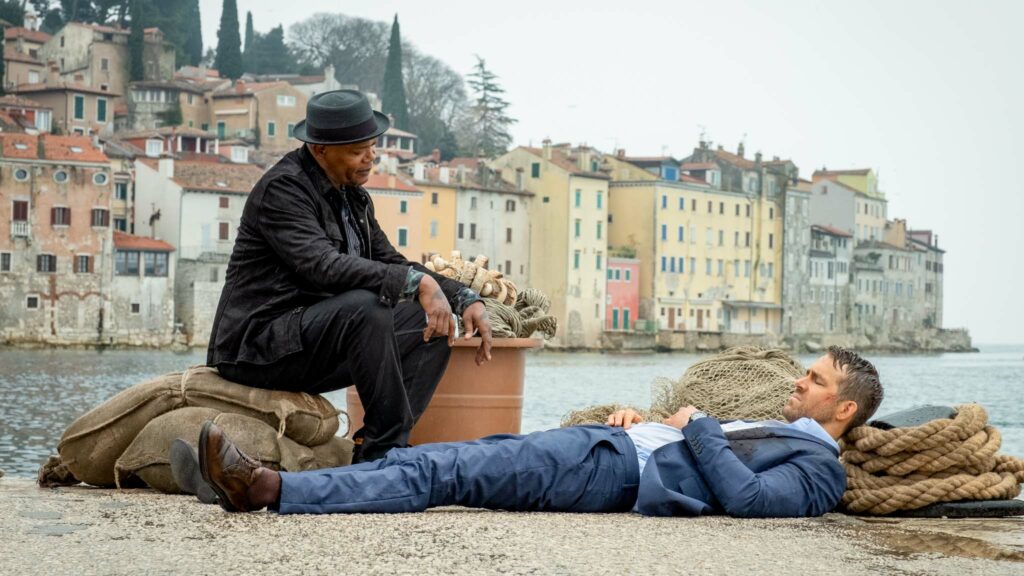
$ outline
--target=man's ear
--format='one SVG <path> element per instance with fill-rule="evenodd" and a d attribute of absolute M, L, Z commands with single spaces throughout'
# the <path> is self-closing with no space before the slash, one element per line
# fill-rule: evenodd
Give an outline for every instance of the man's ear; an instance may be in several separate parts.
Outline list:
<path fill-rule="evenodd" d="M 845 424 L 851 421 L 856 414 L 859 408 L 855 400 L 840 400 L 837 404 L 834 419 L 836 421 Z"/>
<path fill-rule="evenodd" d="M 323 156 L 325 146 L 317 144 L 307 144 L 307 146 L 314 157 L 318 158 L 322 158 Z"/>

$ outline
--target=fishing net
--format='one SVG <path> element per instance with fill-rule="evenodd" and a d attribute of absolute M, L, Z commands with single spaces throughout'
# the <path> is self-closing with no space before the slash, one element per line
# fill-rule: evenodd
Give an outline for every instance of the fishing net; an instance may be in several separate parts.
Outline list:
<path fill-rule="evenodd" d="M 595 406 L 566 414 L 561 423 L 562 427 L 583 424 L 605 424 L 610 413 L 623 408 L 632 408 L 640 413 L 645 421 L 658 421 L 674 413 L 683 406 L 692 405 L 721 420 L 739 419 L 748 420 L 781 419 L 783 406 L 794 389 L 794 380 L 804 375 L 804 368 L 787 353 L 781 350 L 752 347 L 735 347 L 690 366 L 679 379 L 657 378 L 652 385 L 652 406 L 646 410 L 615 404 Z"/>

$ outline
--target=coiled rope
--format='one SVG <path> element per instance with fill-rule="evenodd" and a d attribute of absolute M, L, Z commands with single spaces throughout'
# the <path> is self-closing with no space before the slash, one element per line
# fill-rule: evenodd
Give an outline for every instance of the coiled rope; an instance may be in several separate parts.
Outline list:
<path fill-rule="evenodd" d="M 949 419 L 937 419 L 916 427 L 884 430 L 870 426 L 861 426 L 848 432 L 841 443 L 842 451 L 841 458 L 847 473 L 848 485 L 842 503 L 849 512 L 882 515 L 901 510 L 911 510 L 938 502 L 1014 499 L 1020 492 L 1020 483 L 1024 482 L 1024 460 L 1007 455 L 996 454 L 1002 442 L 998 430 L 988 424 L 986 411 L 978 404 L 966 404 L 957 407 L 956 417 Z"/>
<path fill-rule="evenodd" d="M 528 288 L 519 293 L 513 306 L 506 305 L 492 298 L 481 298 L 488 313 L 492 329 L 492 333 L 495 337 L 518 338 L 529 338 L 535 333 L 539 332 L 549 339 L 554 337 L 557 329 L 557 318 L 548 314 L 551 304 L 548 297 L 538 289 Z"/>

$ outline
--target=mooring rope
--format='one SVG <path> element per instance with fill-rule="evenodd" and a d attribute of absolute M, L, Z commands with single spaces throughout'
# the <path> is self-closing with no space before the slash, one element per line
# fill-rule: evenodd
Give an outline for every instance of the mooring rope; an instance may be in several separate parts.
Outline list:
<path fill-rule="evenodd" d="M 842 460 L 847 473 L 848 485 L 842 503 L 849 512 L 883 515 L 902 510 L 911 510 L 935 503 L 968 500 L 1014 499 L 1020 492 L 1020 483 L 1024 482 L 1024 460 L 1010 456 L 997 454 L 1001 441 L 1000 432 L 987 424 L 987 412 L 977 404 L 958 405 L 955 418 L 933 420 L 920 426 L 885 430 L 869 426 L 861 426 L 848 432 L 842 442 Z"/>
<path fill-rule="evenodd" d="M 527 338 L 538 332 L 542 334 L 549 339 L 554 337 L 557 329 L 557 320 L 554 316 L 548 315 L 551 303 L 548 297 L 538 289 L 528 288 L 517 295 L 514 307 L 506 305 L 491 298 L 481 298 L 488 313 L 493 335 L 497 337 L 518 338 Z"/>

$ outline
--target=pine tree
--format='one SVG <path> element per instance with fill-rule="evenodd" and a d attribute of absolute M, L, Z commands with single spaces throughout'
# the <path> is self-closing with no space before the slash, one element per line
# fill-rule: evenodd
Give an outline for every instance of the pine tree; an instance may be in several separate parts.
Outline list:
<path fill-rule="evenodd" d="M 129 77 L 131 81 L 145 80 L 144 51 L 144 35 L 145 23 L 143 15 L 144 7 L 141 5 L 144 0 L 130 0 L 130 5 L 129 9 L 130 17 L 130 30 L 128 42 L 129 62 Z"/>
<path fill-rule="evenodd" d="M 267 34 L 255 33 L 251 48 L 246 54 L 247 67 L 245 71 L 256 74 L 284 74 L 292 72 L 297 68 L 293 55 L 284 42 L 284 27 L 280 25 L 270 30 Z"/>
<path fill-rule="evenodd" d="M 503 99 L 504 90 L 497 82 L 497 76 L 487 69 L 485 61 L 477 55 L 477 63 L 473 72 L 469 74 L 467 82 L 476 97 L 471 111 L 473 122 L 473 132 L 469 152 L 473 155 L 483 155 L 489 157 L 500 155 L 507 150 L 512 141 L 508 128 L 517 121 L 506 114 L 509 103 Z"/>
<path fill-rule="evenodd" d="M 218 45 L 217 45 L 215 66 L 223 77 L 234 79 L 239 78 L 243 72 L 243 66 L 236 0 L 223 0 L 222 12 L 218 34 Z"/>
<path fill-rule="evenodd" d="M 385 69 L 382 88 L 382 111 L 394 117 L 394 124 L 396 128 L 408 128 L 408 109 L 402 71 L 402 52 L 399 23 L 396 14 L 392 25 L 389 49 Z"/>
<path fill-rule="evenodd" d="M 243 57 L 244 69 L 249 72 L 253 72 L 253 53 L 255 37 L 254 36 L 254 30 L 252 12 L 248 10 L 247 14 L 244 40 Z"/>
<path fill-rule="evenodd" d="M 182 25 L 186 27 L 185 36 L 185 59 L 187 64 L 193 66 L 199 65 L 203 55 L 202 33 L 201 26 L 201 18 L 199 6 L 199 0 L 188 0 L 188 5 L 185 11 L 185 19 Z"/>

